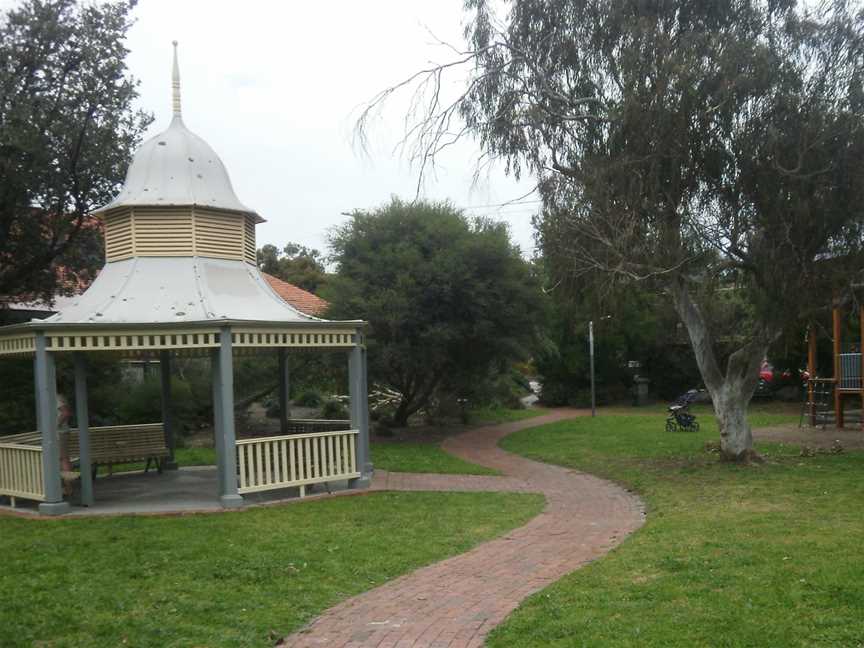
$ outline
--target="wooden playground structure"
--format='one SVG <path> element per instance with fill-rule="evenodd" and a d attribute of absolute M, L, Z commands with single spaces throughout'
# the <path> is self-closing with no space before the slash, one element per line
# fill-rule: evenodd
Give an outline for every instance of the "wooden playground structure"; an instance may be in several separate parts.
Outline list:
<path fill-rule="evenodd" d="M 815 325 L 810 325 L 808 332 L 807 372 L 808 372 L 806 408 L 810 425 L 814 426 L 825 423 L 828 413 L 833 410 L 834 422 L 837 428 L 844 428 L 846 423 L 845 409 L 846 403 L 850 398 L 858 399 L 864 412 L 864 357 L 861 352 L 864 347 L 864 305 L 858 306 L 858 319 L 859 337 L 857 342 L 844 350 L 843 343 L 843 329 L 845 310 L 842 305 L 836 303 L 832 308 L 832 343 L 833 375 L 829 377 L 819 377 L 817 363 L 817 339 Z M 864 415 L 860 423 L 864 426 Z"/>

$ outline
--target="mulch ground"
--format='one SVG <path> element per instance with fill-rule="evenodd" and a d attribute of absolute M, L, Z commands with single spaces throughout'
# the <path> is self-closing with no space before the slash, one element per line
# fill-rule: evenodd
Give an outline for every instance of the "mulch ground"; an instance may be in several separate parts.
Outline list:
<path fill-rule="evenodd" d="M 859 450 L 864 449 L 864 431 L 857 427 L 848 427 L 841 429 L 827 426 L 823 428 L 798 427 L 795 424 L 753 429 L 754 439 L 758 442 L 785 443 L 806 446 L 814 448 L 831 448 L 838 440 L 844 449 L 853 450 Z"/>

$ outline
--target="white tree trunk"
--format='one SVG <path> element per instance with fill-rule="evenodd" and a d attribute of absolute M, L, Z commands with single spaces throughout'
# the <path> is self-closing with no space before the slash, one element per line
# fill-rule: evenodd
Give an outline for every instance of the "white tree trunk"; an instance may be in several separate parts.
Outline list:
<path fill-rule="evenodd" d="M 767 352 L 769 336 L 766 332 L 756 337 L 730 355 L 727 362 L 726 371 L 722 372 L 716 358 L 708 326 L 698 306 L 683 286 L 677 284 L 672 287 L 673 300 L 680 317 L 688 332 L 693 350 L 705 385 L 712 398 L 715 414 L 720 429 L 721 457 L 728 461 L 745 462 L 760 458 L 753 448 L 752 430 L 747 419 L 747 410 L 759 381 L 759 367 Z"/>
<path fill-rule="evenodd" d="M 742 388 L 740 381 L 730 380 L 726 377 L 722 382 L 719 389 L 711 392 L 716 417 L 720 432 L 721 455 L 724 460 L 739 462 L 752 460 L 757 456 L 753 448 L 752 430 L 747 418 L 747 410 L 752 394 L 752 390 L 748 395 Z"/>

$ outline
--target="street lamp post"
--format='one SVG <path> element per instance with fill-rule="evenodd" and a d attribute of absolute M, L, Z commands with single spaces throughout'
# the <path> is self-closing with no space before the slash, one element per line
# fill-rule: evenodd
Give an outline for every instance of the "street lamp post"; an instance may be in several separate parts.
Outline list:
<path fill-rule="evenodd" d="M 591 402 L 591 407 L 592 417 L 596 417 L 596 398 L 595 375 L 595 361 L 594 338 L 594 331 L 593 320 L 589 320 L 588 325 L 589 354 L 590 368 L 590 380 Z M 600 321 L 612 319 L 612 315 L 606 315 L 599 317 Z"/>
<path fill-rule="evenodd" d="M 590 369 L 590 381 L 591 403 L 591 416 L 596 418 L 596 402 L 595 379 L 594 356 L 594 337 L 593 320 L 589 320 L 589 347 Z"/>

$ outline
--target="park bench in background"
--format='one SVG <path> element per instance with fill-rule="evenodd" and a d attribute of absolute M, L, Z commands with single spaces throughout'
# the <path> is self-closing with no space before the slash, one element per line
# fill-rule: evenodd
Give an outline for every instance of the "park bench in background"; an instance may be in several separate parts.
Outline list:
<path fill-rule="evenodd" d="M 152 462 L 161 474 L 164 459 L 170 455 L 165 441 L 163 425 L 159 423 L 154 423 L 117 426 L 99 426 L 90 428 L 90 462 L 94 469 L 101 465 L 108 465 L 110 469 L 113 465 L 145 461 L 145 472 L 147 472 Z M 68 434 L 68 456 L 76 463 L 79 459 L 79 438 L 77 429 L 69 429 Z"/>
<path fill-rule="evenodd" d="M 90 428 L 91 466 L 94 471 L 101 465 L 113 465 L 143 461 L 147 472 L 152 462 L 161 473 L 164 459 L 170 455 L 165 441 L 162 422 L 146 424 L 114 426 L 98 426 Z M 0 437 L 0 495 L 7 495 L 14 499 L 18 497 L 40 501 L 44 498 L 41 457 L 41 437 L 38 431 Z M 73 463 L 78 463 L 80 451 L 78 429 L 60 432 L 61 443 L 66 444 L 68 456 Z M 62 476 L 68 481 L 77 477 L 77 473 L 66 473 Z"/>

